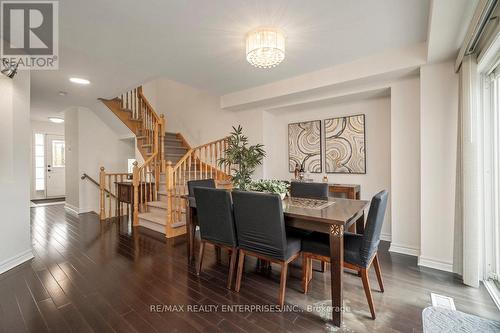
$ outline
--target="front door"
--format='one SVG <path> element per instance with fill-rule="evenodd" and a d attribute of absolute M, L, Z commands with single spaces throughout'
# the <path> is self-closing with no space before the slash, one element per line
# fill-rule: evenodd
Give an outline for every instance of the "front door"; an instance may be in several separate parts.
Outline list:
<path fill-rule="evenodd" d="M 48 134 L 46 137 L 46 166 L 47 176 L 46 193 L 47 197 L 65 197 L 65 146 L 64 137 L 59 135 L 52 135 Z"/>

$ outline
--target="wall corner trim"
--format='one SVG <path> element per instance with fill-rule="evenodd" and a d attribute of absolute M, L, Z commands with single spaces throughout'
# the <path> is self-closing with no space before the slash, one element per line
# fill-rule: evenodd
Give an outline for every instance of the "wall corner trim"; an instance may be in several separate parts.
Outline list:
<path fill-rule="evenodd" d="M 32 252 L 31 248 L 18 254 L 2 262 L 0 262 L 0 274 L 4 273 L 13 268 L 33 258 L 34 256 Z"/>
<path fill-rule="evenodd" d="M 431 268 L 439 270 L 453 273 L 453 263 L 448 262 L 440 260 L 425 257 L 421 255 L 420 255 L 418 259 L 418 264 L 419 266 Z"/>

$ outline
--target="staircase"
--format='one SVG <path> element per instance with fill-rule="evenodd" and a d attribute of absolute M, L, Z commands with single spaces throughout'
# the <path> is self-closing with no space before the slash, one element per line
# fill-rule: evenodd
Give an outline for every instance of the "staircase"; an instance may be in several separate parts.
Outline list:
<path fill-rule="evenodd" d="M 137 147 L 145 161 L 141 166 L 135 161 L 132 178 L 134 203 L 132 210 L 134 226 L 142 226 L 165 234 L 167 238 L 173 237 L 186 233 L 186 223 L 185 219 L 186 205 L 184 197 L 187 193 L 187 184 L 189 180 L 213 178 L 220 183 L 226 183 L 230 180 L 229 167 L 219 167 L 217 161 L 224 156 L 227 142 L 225 138 L 192 148 L 181 134 L 166 131 L 166 121 L 163 115 L 158 116 L 143 94 L 141 86 L 118 97 L 111 99 L 100 99 L 135 135 L 137 139 Z M 102 205 L 106 205 L 107 200 L 101 200 Z M 101 211 L 107 212 L 106 207 L 101 207 Z M 117 208 L 120 203 L 114 203 Z M 117 209 L 117 213 L 124 210 Z"/>

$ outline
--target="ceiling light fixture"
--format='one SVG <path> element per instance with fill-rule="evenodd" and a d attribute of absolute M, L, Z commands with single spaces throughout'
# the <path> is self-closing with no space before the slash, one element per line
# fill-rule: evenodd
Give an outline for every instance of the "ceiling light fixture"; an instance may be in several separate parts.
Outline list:
<path fill-rule="evenodd" d="M 64 121 L 64 119 L 63 118 L 55 117 L 48 117 L 49 120 L 54 123 L 63 123 Z"/>
<path fill-rule="evenodd" d="M 283 61 L 285 57 L 285 37 L 282 31 L 276 28 L 259 28 L 248 33 L 246 37 L 246 58 L 249 63 L 258 68 L 270 68 L 275 67 Z"/>
<path fill-rule="evenodd" d="M 73 84 L 74 83 L 83 85 L 87 85 L 90 84 L 90 81 L 86 79 L 74 77 L 70 78 L 70 80 Z"/>

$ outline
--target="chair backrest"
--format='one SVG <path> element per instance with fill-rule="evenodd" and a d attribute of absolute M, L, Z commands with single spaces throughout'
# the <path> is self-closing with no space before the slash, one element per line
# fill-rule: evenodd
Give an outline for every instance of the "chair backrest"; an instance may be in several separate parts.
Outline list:
<path fill-rule="evenodd" d="M 188 190 L 188 194 L 190 197 L 194 197 L 194 188 L 198 187 L 211 188 L 216 188 L 215 181 L 214 179 L 202 179 L 200 180 L 192 180 L 187 182 Z"/>
<path fill-rule="evenodd" d="M 290 193 L 291 197 L 307 198 L 314 199 L 324 200 L 328 200 L 328 183 L 301 182 L 297 182 L 293 181 L 291 183 Z"/>
<path fill-rule="evenodd" d="M 380 236 L 386 210 L 388 198 L 388 192 L 385 189 L 374 196 L 372 199 L 369 211 L 362 243 L 360 249 L 361 262 L 368 265 L 368 262 L 377 251 L 380 240 Z"/>
<path fill-rule="evenodd" d="M 281 197 L 276 194 L 269 194 L 252 192 L 234 191 L 232 193 L 234 212 L 238 244 L 241 249 L 264 255 L 276 259 L 285 259 L 287 245 L 283 211 Z"/>
<path fill-rule="evenodd" d="M 194 192 L 197 209 L 197 217 L 200 230 L 201 239 L 236 247 L 237 245 L 233 213 L 233 207 L 231 199 L 231 194 L 227 191 L 223 189 L 215 189 L 200 187 L 194 187 Z"/>

